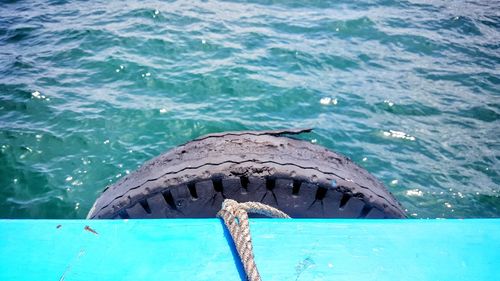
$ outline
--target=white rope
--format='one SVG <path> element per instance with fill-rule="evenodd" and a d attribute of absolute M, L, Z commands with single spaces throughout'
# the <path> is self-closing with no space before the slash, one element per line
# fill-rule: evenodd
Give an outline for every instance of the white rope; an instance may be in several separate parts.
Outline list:
<path fill-rule="evenodd" d="M 260 281 L 261 279 L 254 259 L 253 250 L 251 239 L 250 228 L 248 218 L 248 213 L 255 213 L 276 218 L 290 218 L 288 215 L 281 211 L 268 205 L 257 202 L 249 202 L 239 203 L 231 199 L 225 199 L 220 210 L 217 214 L 217 216 L 222 218 L 230 233 L 239 255 L 246 274 L 249 281 Z"/>

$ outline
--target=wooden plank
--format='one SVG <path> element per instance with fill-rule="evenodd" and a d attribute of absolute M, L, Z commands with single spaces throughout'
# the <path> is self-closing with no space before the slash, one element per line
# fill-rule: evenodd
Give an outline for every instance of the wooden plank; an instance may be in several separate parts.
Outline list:
<path fill-rule="evenodd" d="M 257 264 L 264 280 L 499 280 L 500 250 L 500 219 L 455 220 L 292 220 L 251 219 L 251 227 Z M 216 219 L 177 219 L 173 220 L 140 220 L 94 221 L 78 220 L 0 220 L 0 280 L 241 280 L 236 260 L 220 221 Z"/>

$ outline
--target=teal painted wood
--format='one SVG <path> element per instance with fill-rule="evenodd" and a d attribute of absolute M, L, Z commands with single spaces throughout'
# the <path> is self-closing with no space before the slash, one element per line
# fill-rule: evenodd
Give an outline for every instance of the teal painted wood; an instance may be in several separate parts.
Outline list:
<path fill-rule="evenodd" d="M 465 280 L 499 280 L 500 252 L 500 219 L 456 220 L 287 220 L 252 219 L 251 225 L 256 261 L 264 280 Z M 216 219 L 177 219 L 173 220 L 119 220 L 115 221 L 55 220 L 0 220 L 0 280 L 219 280 L 240 280 L 235 260 L 227 241 L 220 221 Z M 99 234 L 84 229 L 87 225 Z"/>

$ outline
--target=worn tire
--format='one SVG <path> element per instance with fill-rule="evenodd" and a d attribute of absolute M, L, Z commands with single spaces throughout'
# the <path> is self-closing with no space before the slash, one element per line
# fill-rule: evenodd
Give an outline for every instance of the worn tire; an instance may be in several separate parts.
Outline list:
<path fill-rule="evenodd" d="M 405 214 L 400 205 L 381 183 L 365 170 L 353 163 L 350 159 L 309 142 L 280 136 L 280 135 L 298 133 L 309 130 L 285 130 L 281 131 L 262 131 L 230 132 L 207 135 L 177 147 L 153 159 L 134 172 L 104 190 L 88 214 L 89 219 L 215 217 L 224 198 L 231 198 L 240 202 L 249 201 L 259 201 L 275 207 L 296 218 L 312 217 L 319 218 L 404 218 Z"/>

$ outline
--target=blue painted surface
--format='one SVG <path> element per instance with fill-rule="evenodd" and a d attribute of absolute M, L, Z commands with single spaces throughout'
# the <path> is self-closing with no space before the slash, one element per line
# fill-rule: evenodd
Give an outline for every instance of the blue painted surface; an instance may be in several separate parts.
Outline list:
<path fill-rule="evenodd" d="M 500 219 L 453 220 L 286 220 L 252 219 L 251 226 L 257 264 L 264 280 L 498 280 L 498 266 L 500 262 Z M 220 220 L 215 219 L 177 219 L 173 220 L 135 220 L 103 221 L 67 220 L 0 220 L 0 280 L 240 280 L 237 266 Z M 84 229 L 88 226 L 99 234 Z"/>

